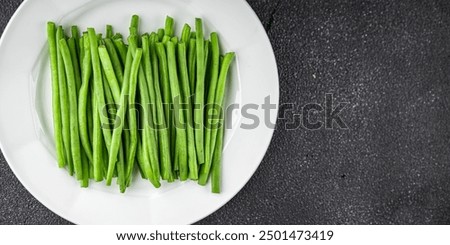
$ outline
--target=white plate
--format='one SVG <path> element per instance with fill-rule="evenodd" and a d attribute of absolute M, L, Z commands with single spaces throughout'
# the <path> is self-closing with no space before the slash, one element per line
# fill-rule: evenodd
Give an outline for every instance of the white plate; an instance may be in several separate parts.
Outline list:
<path fill-rule="evenodd" d="M 129 19 L 133 13 L 141 16 L 141 31 L 150 31 L 163 26 L 166 14 L 175 17 L 178 33 L 185 22 L 192 24 L 195 17 L 204 18 L 207 34 L 213 30 L 219 31 L 224 51 L 234 51 L 238 56 L 232 67 L 227 103 L 236 103 L 240 106 L 251 103 L 261 105 L 267 95 L 273 103 L 278 104 L 279 92 L 278 77 L 275 59 L 269 40 L 258 18 L 246 2 L 242 0 L 98 0 L 27 0 L 20 7 L 6 28 L 0 43 L 0 113 L 2 117 L 0 125 L 0 142 L 2 150 L 11 168 L 22 183 L 38 200 L 54 212 L 68 220 L 78 224 L 190 224 L 202 219 L 228 202 L 247 182 L 260 164 L 272 137 L 273 130 L 263 125 L 264 113 L 262 109 L 251 111 L 262 120 L 259 126 L 251 130 L 244 130 L 239 126 L 246 121 L 238 110 L 227 122 L 231 129 L 227 130 L 223 160 L 223 192 L 219 195 L 210 193 L 210 186 L 202 187 L 193 182 L 166 184 L 156 191 L 148 182 L 136 180 L 125 194 L 119 194 L 117 186 L 105 187 L 103 183 L 92 183 L 89 189 L 81 189 L 78 183 L 63 170 L 57 167 L 52 139 L 51 94 L 46 38 L 46 21 L 53 20 L 66 27 L 75 23 L 82 29 L 92 26 L 103 33 L 105 24 L 112 24 L 116 30 L 126 35 Z M 272 111 L 270 121 L 275 122 L 277 111 Z"/>

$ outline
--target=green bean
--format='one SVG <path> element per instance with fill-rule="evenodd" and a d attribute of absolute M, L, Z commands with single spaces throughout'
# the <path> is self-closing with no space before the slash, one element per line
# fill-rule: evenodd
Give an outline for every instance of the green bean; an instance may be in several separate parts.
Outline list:
<path fill-rule="evenodd" d="M 135 75 L 133 72 L 130 81 L 128 97 L 128 107 L 129 105 L 128 114 L 128 120 L 130 136 L 130 144 L 127 148 L 129 152 L 128 153 L 127 165 L 128 167 L 126 171 L 126 178 L 130 180 L 130 178 L 135 161 L 138 136 L 137 122 L 136 113 L 136 108 L 131 107 L 136 105 L 136 92 L 138 80 L 139 72 L 141 65 L 142 53 L 143 53 L 142 49 L 136 49 L 134 59 L 139 59 L 138 67 Z M 131 51 L 133 55 L 133 50 L 131 50 Z"/>
<path fill-rule="evenodd" d="M 71 34 L 74 39 L 79 39 L 80 35 L 78 26 L 74 25 L 72 26 L 71 27 Z M 78 46 L 77 48 L 79 48 Z"/>
<path fill-rule="evenodd" d="M 117 51 L 121 59 L 123 67 L 124 66 L 125 66 L 127 54 L 127 47 L 126 45 L 121 38 L 119 39 L 113 39 L 114 44 Z"/>
<path fill-rule="evenodd" d="M 138 140 L 137 155 L 137 160 L 140 173 L 142 178 L 148 180 L 147 174 L 145 171 L 145 166 L 144 168 L 145 163 L 143 149 L 144 151 L 142 144 L 142 140 L 140 139 Z"/>
<path fill-rule="evenodd" d="M 137 49 L 135 57 L 131 63 L 130 61 L 132 58 L 131 52 L 128 52 L 126 65 L 125 72 L 125 76 L 124 85 L 122 89 L 120 98 L 119 109 L 117 113 L 115 125 L 112 138 L 111 148 L 109 154 L 109 158 L 107 175 L 106 182 L 107 185 L 111 185 L 111 183 L 120 146 L 121 137 L 124 125 L 125 119 L 125 115 L 127 108 L 127 104 L 126 97 L 130 91 L 128 89 L 133 87 L 132 83 L 136 83 L 138 71 L 142 54 L 142 49 Z"/>
<path fill-rule="evenodd" d="M 93 142 L 94 135 L 93 133 L 94 125 L 93 120 L 94 122 L 93 111 L 93 90 L 94 92 L 93 85 L 93 78 L 91 75 L 91 77 L 89 80 L 89 86 L 88 90 L 86 111 L 87 117 L 86 115 L 87 120 L 88 130 L 89 139 Z M 91 148 L 92 150 L 93 153 L 93 148 Z"/>
<path fill-rule="evenodd" d="M 149 93 L 153 92 L 152 88 L 153 88 L 152 80 L 147 81 L 147 78 L 145 74 L 145 68 L 144 64 L 145 56 L 143 52 L 142 61 L 140 66 L 138 78 L 139 90 L 141 98 L 145 101 L 144 103 L 144 122 L 143 139 L 144 153 L 146 154 L 145 158 L 149 160 L 146 162 L 151 164 L 149 165 L 145 164 L 145 168 L 149 175 L 149 179 L 155 187 L 159 188 L 160 171 L 159 166 L 158 153 L 157 137 L 153 127 L 149 127 L 154 124 L 148 125 L 147 122 L 148 119 L 151 124 L 153 116 L 151 113 L 152 108 L 148 106 L 155 106 L 150 104 Z M 130 36 L 129 41 L 131 51 L 136 50 L 138 41 L 136 36 Z M 146 42 L 143 48 L 143 51 L 148 52 L 148 41 L 147 43 L 144 37 L 142 42 Z M 168 177 L 170 180 L 171 176 Z"/>
<path fill-rule="evenodd" d="M 175 35 L 175 20 L 167 15 L 164 26 L 151 34 L 145 33 L 139 36 L 140 17 L 133 15 L 129 24 L 129 37 L 125 41 L 122 34 L 114 32 L 112 25 L 105 25 L 105 39 L 91 27 L 81 35 L 77 26 L 71 26 L 71 38 L 66 36 L 62 27 L 58 27 L 52 22 L 47 22 L 47 28 L 52 84 L 52 108 L 56 155 L 59 167 L 66 167 L 70 175 L 76 174 L 82 188 L 88 187 L 91 178 L 98 182 L 104 180 L 107 186 L 112 185 L 112 179 L 116 177 L 120 192 L 124 193 L 133 181 L 136 166 L 142 178 L 147 180 L 158 189 L 161 185 L 161 179 L 171 183 L 177 179 L 184 181 L 188 179 L 197 180 L 199 185 L 205 185 L 211 177 L 211 193 L 221 193 L 222 152 L 224 145 L 225 123 L 223 107 L 228 75 L 235 53 L 220 54 L 219 36 L 214 31 L 208 40 L 205 36 L 202 18 L 195 18 L 195 26 L 184 25 L 179 36 Z"/>
<path fill-rule="evenodd" d="M 104 72 L 108 83 L 110 87 L 112 95 L 114 99 L 113 102 L 118 103 L 120 99 L 120 87 L 117 79 L 115 74 L 115 70 L 112 63 L 106 47 L 104 46 L 99 46 L 98 49 L 99 56 L 102 66 Z"/>
<path fill-rule="evenodd" d="M 119 158 L 117 162 L 117 175 L 118 177 L 117 182 L 119 186 L 120 192 L 123 193 L 126 191 L 127 186 L 126 182 L 125 169 L 125 156 L 123 143 L 120 147 L 119 152 Z"/>
<path fill-rule="evenodd" d="M 113 35 L 113 27 L 110 25 L 106 25 L 106 38 L 108 38 L 108 39 L 113 37 L 114 33 Z"/>
<path fill-rule="evenodd" d="M 93 106 L 94 100 L 94 79 L 91 74 L 91 76 L 89 80 L 89 86 L 88 90 L 89 90 L 86 97 L 87 101 L 86 106 L 86 114 L 88 130 L 89 138 L 91 141 L 91 146 L 95 145 L 93 144 L 94 136 L 94 104 Z M 92 153 L 95 153 L 94 152 L 93 146 L 92 149 Z M 92 66 L 91 64 L 91 68 L 92 70 Z M 92 175 L 94 175 L 93 172 Z M 91 155 L 94 156 L 93 154 Z"/>
<path fill-rule="evenodd" d="M 181 37 L 181 42 L 185 43 L 189 43 L 190 38 L 191 28 L 188 24 L 185 24 L 183 27 Z"/>
<path fill-rule="evenodd" d="M 105 70 L 102 69 L 102 78 L 105 95 L 105 101 L 106 103 L 101 114 L 105 116 L 110 120 L 109 116 L 112 111 L 116 110 L 116 101 L 113 95 L 111 87 L 109 85 L 108 81 L 106 77 Z M 114 128 L 109 125 L 111 125 L 108 121 L 108 128 Z M 104 127 L 107 125 L 103 125 Z"/>
<path fill-rule="evenodd" d="M 195 139 L 193 127 L 192 108 L 192 103 L 190 99 L 190 93 L 191 95 L 189 84 L 188 70 L 186 56 L 186 44 L 182 42 L 178 44 L 178 64 L 181 83 L 182 99 L 182 103 L 187 106 L 187 110 L 184 111 L 185 113 L 187 132 L 188 159 L 189 165 L 189 178 L 193 180 L 198 180 L 198 173 L 197 158 L 195 146 Z"/>
<path fill-rule="evenodd" d="M 197 64 L 197 76 L 194 102 L 195 100 L 194 115 L 194 123 L 200 125 L 199 127 L 195 127 L 195 133 L 197 156 L 198 162 L 203 165 L 204 162 L 204 132 L 203 128 L 204 124 L 204 114 L 203 109 L 204 105 L 205 83 L 204 85 L 205 61 L 204 45 L 203 32 L 203 28 L 202 19 L 196 17 L 196 42 Z"/>
<path fill-rule="evenodd" d="M 180 178 L 182 181 L 188 178 L 187 146 L 186 125 L 184 113 L 180 106 L 183 102 L 182 97 L 180 91 L 179 82 L 177 72 L 177 64 L 175 44 L 172 42 L 167 42 L 167 55 L 168 63 L 169 79 L 171 91 L 171 95 L 173 99 L 174 103 L 174 113 L 176 133 L 176 152 L 178 152 L 178 157 L 180 174 Z"/>
<path fill-rule="evenodd" d="M 157 42 L 161 42 L 163 38 L 165 35 L 165 30 L 162 28 L 160 28 L 159 30 L 158 28 L 157 35 L 158 40 L 156 40 Z"/>
<path fill-rule="evenodd" d="M 117 169 L 116 167 L 117 177 L 118 177 L 117 182 L 120 188 L 120 192 L 123 193 L 125 192 L 127 185 L 126 186 L 125 171 L 125 162 L 124 158 L 125 158 L 124 148 L 124 144 L 121 144 L 121 146 L 119 150 L 119 155 L 117 163 Z M 105 107 L 107 111 L 103 114 L 108 115 L 112 111 L 116 111 L 116 103 L 114 99 L 111 87 L 109 85 L 108 80 L 106 77 L 106 71 L 102 69 L 103 81 L 104 88 L 106 101 L 107 103 L 106 107 Z"/>
<path fill-rule="evenodd" d="M 158 136 L 154 126 L 158 122 L 157 115 L 157 107 L 156 109 L 157 101 L 155 91 L 155 87 L 150 59 L 150 44 L 148 36 L 142 36 L 143 56 L 143 60 L 139 74 L 139 91 L 143 105 L 145 106 L 143 111 L 144 125 L 143 139 L 144 139 L 143 144 L 147 150 L 148 157 L 150 161 L 151 167 L 153 174 L 153 179 L 159 183 L 160 174 L 158 150 L 159 150 L 158 143 Z M 165 152 L 161 156 L 161 160 L 167 167 L 167 162 L 170 166 L 170 158 L 165 157 L 164 155 L 167 149 L 160 149 Z M 145 120 L 150 120 L 148 125 Z M 167 147 L 163 143 L 161 147 Z M 167 179 L 171 179 L 170 173 Z M 163 118 L 164 114 L 160 114 Z"/>
<path fill-rule="evenodd" d="M 153 82 L 155 94 L 154 98 L 155 98 L 157 117 L 156 126 L 158 129 L 158 136 L 160 153 L 161 161 L 161 169 L 164 176 L 168 179 L 173 178 L 171 168 L 169 168 L 171 165 L 171 158 L 172 158 L 170 150 L 170 121 L 166 120 L 163 100 L 162 95 L 162 90 L 160 86 L 160 79 L 158 61 L 156 48 L 156 44 L 157 38 L 155 35 L 150 35 L 150 51 L 151 63 L 153 74 Z"/>
<path fill-rule="evenodd" d="M 123 37 L 121 33 L 116 33 L 110 38 L 109 39 L 113 40 L 118 39 L 122 39 Z"/>
<path fill-rule="evenodd" d="M 105 178 L 106 180 L 108 165 L 108 160 L 109 162 L 108 154 L 109 156 L 108 150 L 106 146 L 106 144 L 102 144 L 102 148 L 103 160 L 102 164 L 104 165 L 102 166 L 103 172 L 103 178 Z M 116 178 L 117 176 L 117 169 L 114 169 L 114 174 Z M 99 115 L 99 119 L 101 117 L 100 113 Z M 105 125 L 102 125 L 102 129 L 103 127 Z M 103 143 L 105 143 L 104 140 Z"/>
<path fill-rule="evenodd" d="M 160 82 L 161 87 L 162 99 L 165 115 L 165 120 L 167 123 L 167 127 L 170 134 L 170 140 L 169 142 L 171 151 L 170 154 L 174 156 L 174 146 L 175 142 L 173 140 L 173 118 L 171 108 L 171 104 L 172 100 L 171 100 L 169 79 L 167 59 L 165 48 L 162 43 L 156 43 L 156 50 L 158 57 L 159 64 Z M 162 171 L 162 177 L 165 181 L 169 178 L 168 171 L 167 167 L 169 166 L 163 164 L 161 167 Z"/>
<path fill-rule="evenodd" d="M 210 42 L 209 40 L 205 40 L 205 47 L 204 52 L 205 56 L 204 65 L 204 85 L 205 83 L 204 92 L 205 90 L 204 97 L 205 102 L 207 99 L 207 91 L 209 91 L 210 76 L 209 72 L 210 73 L 209 65 L 210 57 L 209 59 L 210 54 L 209 49 L 210 51 Z M 205 103 L 205 107 L 207 106 Z"/>
<path fill-rule="evenodd" d="M 82 69 L 84 57 L 85 52 L 84 51 L 84 36 L 81 36 L 79 39 L 79 45 L 80 45 L 78 53 L 79 53 L 79 60 L 80 74 L 82 74 Z M 82 78 L 82 75 L 81 76 Z"/>
<path fill-rule="evenodd" d="M 90 80 L 92 73 L 92 68 L 90 50 L 90 43 L 86 34 L 83 39 L 83 44 L 84 56 L 83 63 L 81 71 L 82 73 L 82 83 L 79 94 L 78 99 L 78 114 L 80 133 L 80 137 L 83 148 L 90 162 L 93 162 L 93 155 L 90 140 L 89 134 L 89 130 L 90 126 L 87 119 L 89 114 L 87 109 L 88 105 L 88 94 L 90 86 Z"/>
<path fill-rule="evenodd" d="M 96 36 L 95 29 L 93 28 L 88 28 L 88 32 L 90 43 L 91 53 L 91 57 L 93 69 L 94 85 L 94 92 L 97 99 L 98 109 L 98 113 L 101 113 L 103 108 L 105 105 L 104 91 L 103 87 L 101 67 L 99 55 L 98 50 L 98 40 Z M 103 135 L 105 139 L 105 144 L 108 151 L 109 151 L 111 142 L 111 134 L 110 130 L 105 127 L 102 128 Z M 106 125 L 108 124 L 105 118 L 100 115 L 100 118 L 102 125 Z"/>
<path fill-rule="evenodd" d="M 173 126 L 171 129 L 171 140 L 173 155 L 175 155 L 174 164 L 175 170 L 179 170 L 179 158 L 177 154 L 180 153 L 176 151 L 177 145 L 177 139 L 176 126 Z M 167 42 L 171 42 L 174 43 L 175 47 L 178 43 L 178 37 L 174 36 L 175 37 L 170 38 L 170 40 L 166 40 L 168 41 L 163 43 L 167 46 Z M 175 119 L 173 111 L 171 111 L 172 119 L 172 125 L 177 125 L 178 122 Z M 174 101 L 174 96 L 171 96 L 171 103 L 173 107 Z M 184 179 L 184 174 L 183 177 Z"/>
<path fill-rule="evenodd" d="M 151 168 L 145 167 L 150 171 L 146 174 L 149 176 L 147 176 L 149 180 L 155 188 L 159 188 L 161 185 L 159 179 L 159 177 L 157 179 L 153 177 L 150 176 L 153 176 L 158 175 L 159 176 L 159 171 L 157 175 L 156 173 Z M 149 155 L 150 155 L 148 152 L 149 148 L 143 148 L 142 151 L 143 149 L 142 155 L 144 163 L 145 162 L 150 162 Z M 160 163 L 156 163 L 157 165 Z"/>
<path fill-rule="evenodd" d="M 75 54 L 76 52 L 78 56 L 79 55 L 80 49 L 80 34 L 78 26 L 75 25 L 71 27 L 71 32 L 73 40 L 74 38 L 75 46 Z M 81 57 L 77 57 L 77 60 L 81 59 L 79 58 Z M 80 64 L 78 64 L 78 67 L 80 67 Z M 69 46 L 70 48 L 70 45 Z"/>
<path fill-rule="evenodd" d="M 124 122 L 130 126 L 126 127 L 129 129 L 124 133 L 129 133 L 130 138 L 127 145 L 127 157 L 126 164 L 127 162 L 127 167 L 125 171 L 127 183 L 131 182 L 131 176 L 135 165 L 136 153 L 138 142 L 138 138 L 136 110 L 140 109 L 135 107 L 136 103 L 136 88 L 138 83 L 146 83 L 146 81 L 141 81 L 139 76 L 141 69 L 142 63 L 142 56 L 140 61 L 139 68 L 136 81 L 136 87 L 129 87 L 128 104 L 129 108 L 128 108 L 126 116 L 128 121 Z M 136 35 L 132 34 L 128 37 L 129 48 L 129 52 L 131 52 L 133 58 L 135 58 L 138 43 Z M 150 168 L 148 164 L 146 168 Z M 148 172 L 148 169 L 145 170 Z M 130 84 L 130 86 L 134 84 Z"/>
<path fill-rule="evenodd" d="M 139 117 L 140 121 L 140 125 L 143 125 L 144 129 L 143 128 L 141 136 L 138 140 L 137 152 L 136 153 L 138 164 L 139 170 L 144 179 L 150 180 L 152 184 L 155 182 L 155 178 L 152 169 L 148 151 L 150 150 L 155 151 L 156 149 L 149 148 L 147 142 L 147 138 L 149 138 L 147 134 L 147 127 L 146 122 L 148 114 L 146 107 L 140 112 Z M 139 98 L 139 103 L 145 106 L 146 104 L 144 101 L 142 94 Z M 139 87 L 139 93 L 141 93 L 142 83 L 141 77 L 138 81 Z M 132 178 L 131 179 L 132 175 L 130 171 L 130 173 L 127 177 L 127 182 L 130 183 Z M 157 189 L 160 185 L 158 179 Z"/>
<path fill-rule="evenodd" d="M 72 37 L 76 38 L 77 37 L 78 39 L 79 35 L 79 30 L 78 26 L 74 25 L 72 25 L 71 28 L 71 33 Z"/>
<path fill-rule="evenodd" d="M 80 152 L 80 143 L 78 121 L 77 99 L 76 88 L 76 80 L 72 60 L 70 53 L 69 47 L 65 39 L 61 39 L 59 42 L 60 46 L 60 50 L 63 60 L 65 66 L 65 70 L 67 77 L 68 90 L 69 104 L 70 135 L 70 139 L 72 156 L 76 176 L 77 180 L 81 180 L 83 177 L 82 166 Z"/>
<path fill-rule="evenodd" d="M 139 16 L 137 15 L 133 15 L 131 19 L 130 28 L 130 35 L 138 35 L 139 21 Z"/>
<path fill-rule="evenodd" d="M 172 17 L 168 16 L 166 16 L 165 25 L 165 35 L 170 36 L 168 37 L 172 37 L 174 34 L 174 19 Z"/>
<path fill-rule="evenodd" d="M 71 149 L 70 128 L 70 121 L 69 102 L 65 69 L 60 46 L 59 40 L 64 39 L 64 32 L 63 27 L 59 26 L 56 33 L 57 45 L 57 58 L 58 70 L 59 86 L 60 102 L 61 110 L 62 126 L 62 130 L 63 143 L 65 150 L 65 158 L 67 163 L 69 174 L 73 175 L 74 171 L 73 166 Z"/>
<path fill-rule="evenodd" d="M 175 133 L 170 136 L 172 136 L 172 140 L 173 144 L 171 147 L 173 147 L 174 151 L 174 155 L 173 174 L 174 176 L 178 176 L 179 178 L 179 169 L 180 171 L 179 162 L 179 153 L 177 149 L 178 148 L 177 143 L 177 138 L 176 131 L 175 129 Z M 175 120 L 173 120 L 174 125 L 176 125 L 175 122 Z"/>
<path fill-rule="evenodd" d="M 191 97 L 195 90 L 196 70 L 196 41 L 195 39 L 191 39 L 189 40 L 188 57 L 188 66 L 189 78 L 189 82 L 191 90 L 191 93 L 190 95 Z M 194 102 L 194 100 L 190 100 L 193 102 Z"/>
<path fill-rule="evenodd" d="M 102 110 L 106 103 L 105 102 L 103 84 L 100 61 L 98 51 L 98 37 L 95 32 L 94 28 L 88 28 L 88 32 L 92 66 L 93 72 L 93 100 L 96 104 L 93 104 L 94 128 L 94 145 L 93 149 L 94 165 L 94 177 L 96 181 L 100 181 L 103 179 L 103 175 L 105 171 L 105 166 L 106 159 L 104 151 L 104 145 L 108 151 L 111 141 L 111 133 L 109 129 L 103 127 L 105 124 L 101 115 Z M 103 140 L 98 138 L 103 136 Z"/>
<path fill-rule="evenodd" d="M 114 66 L 115 62 L 117 67 L 117 63 L 121 64 L 117 60 L 117 55 L 114 63 L 112 63 L 108 52 L 107 47 L 101 46 L 99 48 L 99 54 L 105 75 L 107 81 L 112 95 L 112 99 L 108 104 L 120 104 L 120 97 L 121 93 L 118 81 L 116 77 L 116 73 L 118 73 Z M 121 192 L 125 192 L 126 187 L 128 182 L 127 180 L 129 175 L 128 173 L 128 169 L 134 167 L 134 163 L 129 160 L 125 160 L 124 152 L 127 148 L 130 142 L 130 134 L 127 130 L 122 134 L 124 134 L 125 143 L 126 147 L 122 144 L 119 154 L 119 160 L 117 164 L 118 180 Z M 132 146 L 130 152 L 130 158 L 134 159 L 135 146 Z M 114 55 L 114 47 L 112 47 L 113 51 L 112 52 Z M 109 39 L 105 39 L 105 44 Z M 135 136 L 132 131 L 131 136 Z M 111 42 L 110 45 L 114 45 Z M 130 167 L 124 167 L 127 166 L 129 165 Z M 119 67 L 116 69 L 121 69 Z"/>
<path fill-rule="evenodd" d="M 221 162 L 222 154 L 224 139 L 223 140 L 225 127 L 223 127 L 218 133 L 212 160 L 211 179 L 211 189 L 212 193 L 217 193 L 217 194 L 221 192 Z"/>
<path fill-rule="evenodd" d="M 165 44 L 164 45 L 169 41 L 171 40 L 171 37 L 167 35 L 165 35 L 162 40 L 161 43 Z"/>
<path fill-rule="evenodd" d="M 172 101 L 170 105 L 171 111 L 171 121 L 170 126 L 171 124 L 170 133 L 170 150 L 172 157 L 173 162 L 172 169 L 175 170 L 179 170 L 179 162 L 178 153 L 176 150 L 177 146 L 177 138 L 175 124 L 175 119 L 173 115 L 173 103 Z"/>
<path fill-rule="evenodd" d="M 75 77 L 76 91 L 77 95 L 79 92 L 79 90 L 81 86 L 81 79 L 80 68 L 78 58 L 76 43 L 74 38 L 69 38 L 67 42 L 71 56 L 73 67 Z"/>
<path fill-rule="evenodd" d="M 147 82 L 148 97 L 145 98 L 151 106 L 150 107 L 151 124 L 150 125 L 154 135 L 155 140 L 158 141 L 158 137 L 155 129 L 155 125 L 157 121 L 156 96 L 153 74 L 150 51 L 150 38 L 156 38 L 156 34 L 152 33 L 152 35 L 144 36 L 143 35 L 141 39 L 143 52 L 143 61 L 141 65 L 143 68 L 145 78 Z M 145 87 L 142 88 L 145 90 Z"/>
<path fill-rule="evenodd" d="M 122 115 L 119 115 L 119 111 L 116 112 L 115 124 L 113 134 L 113 139 L 120 142 L 113 144 L 113 149 L 111 149 L 110 153 L 115 155 L 113 161 L 110 156 L 106 167 L 107 171 L 105 175 L 107 179 L 107 184 L 111 185 L 112 176 L 115 170 L 114 165 L 116 161 L 117 154 L 119 153 L 119 161 L 120 160 L 122 149 L 120 146 L 121 132 L 117 132 L 115 131 L 120 130 L 119 127 L 123 128 L 126 121 L 125 119 L 126 101 L 126 97 L 128 90 L 130 76 L 132 61 L 133 61 L 131 52 L 127 53 L 127 58 L 125 63 L 124 80 L 124 86 L 122 87 L 120 100 L 118 104 L 119 109 L 123 109 L 121 110 Z M 127 138 L 125 136 L 125 145 L 128 145 Z M 114 134 L 117 134 L 116 139 L 114 139 Z M 110 163 L 113 165 L 110 167 Z M 109 175 L 110 176 L 109 180 L 108 179 Z"/>
<path fill-rule="evenodd" d="M 118 81 L 120 86 L 122 86 L 123 82 L 123 67 L 120 60 L 119 56 L 116 50 L 113 42 L 111 39 L 107 38 L 108 39 L 104 39 L 106 48 L 111 59 L 112 65 L 114 69 L 115 75 Z"/>
<path fill-rule="evenodd" d="M 137 36 L 138 36 L 138 28 L 136 27 L 130 27 L 129 29 L 130 35 Z"/>
<path fill-rule="evenodd" d="M 85 153 L 83 151 L 81 156 L 82 162 L 82 173 L 83 177 L 81 181 L 81 187 L 86 188 L 89 186 L 89 167 L 88 160 Z"/>
<path fill-rule="evenodd" d="M 219 39 L 217 33 L 211 33 L 212 56 L 211 63 L 211 69 L 210 80 L 208 92 L 207 102 L 205 110 L 206 110 L 206 115 L 210 115 L 207 111 L 214 109 L 216 105 L 214 104 L 216 92 L 217 84 L 219 73 L 220 50 L 219 43 Z M 211 123 L 208 122 L 209 118 L 205 118 L 206 126 L 205 149 L 205 162 L 209 164 L 211 160 L 212 156 L 213 148 L 211 148 Z"/>
<path fill-rule="evenodd" d="M 179 41 L 178 37 L 174 36 L 176 37 L 173 37 L 169 40 L 172 42 L 176 45 L 177 45 Z"/>
<path fill-rule="evenodd" d="M 61 112 L 60 99 L 58 71 L 58 63 L 57 59 L 58 55 L 57 51 L 56 32 L 56 28 L 55 23 L 51 22 L 47 22 L 47 33 L 49 50 L 50 58 L 51 69 L 52 83 L 52 106 L 53 116 L 54 136 L 56 151 L 58 166 L 61 168 L 65 166 L 66 164 L 63 141 L 62 136 L 62 123 Z"/>
<path fill-rule="evenodd" d="M 135 160 L 134 158 L 132 163 L 130 160 L 131 164 L 128 164 L 130 144 L 131 144 L 131 138 L 129 130 L 125 130 L 121 133 L 123 134 L 122 139 L 123 145 L 122 143 L 122 147 L 124 154 L 124 160 L 123 158 L 124 165 L 124 178 L 125 184 L 128 188 L 131 182 L 131 175 L 135 165 Z M 129 129 L 128 122 L 127 120 L 124 121 L 124 125 L 125 129 Z M 126 111 L 125 118 L 129 117 Z M 131 172 L 130 174 L 128 173 Z"/>
<path fill-rule="evenodd" d="M 90 45 L 89 38 L 87 32 L 83 35 L 84 50 L 85 48 L 84 54 L 88 55 L 89 57 L 89 66 L 87 66 L 87 69 L 89 69 L 89 78 L 84 80 L 89 83 L 88 84 L 86 88 L 87 92 L 85 97 L 87 102 L 86 103 L 86 116 L 88 129 L 87 130 L 90 141 L 89 147 L 90 146 L 94 145 L 92 144 L 94 136 L 93 132 L 94 126 L 93 111 L 93 107 L 92 103 L 93 103 L 92 97 L 94 89 L 93 84 L 92 67 L 90 49 Z M 92 153 L 93 153 L 93 149 L 94 148 L 90 147 Z M 93 167 L 91 167 L 92 172 L 93 174 Z M 82 72 L 86 72 L 85 68 Z M 81 67 L 82 69 L 83 70 L 83 64 Z M 93 164 L 93 161 L 91 161 L 91 164 Z M 80 92 L 81 94 L 81 90 L 80 88 Z M 83 75 L 82 78 L 83 80 Z"/>
<path fill-rule="evenodd" d="M 93 164 L 91 163 L 89 164 L 88 165 L 88 169 L 89 179 L 94 179 L 94 171 Z"/>
<path fill-rule="evenodd" d="M 103 150 L 103 138 L 101 128 L 100 114 L 98 112 L 98 108 L 99 106 L 97 102 L 97 97 L 94 92 L 91 97 L 92 97 L 92 105 L 93 109 L 92 111 L 94 128 L 93 131 L 93 169 L 94 179 L 98 182 L 103 180 L 104 166 L 104 162 L 105 160 Z"/>
<path fill-rule="evenodd" d="M 221 66 L 220 72 L 217 84 L 216 93 L 214 103 L 216 105 L 222 106 L 223 105 L 225 90 L 228 72 L 232 61 L 235 55 L 234 53 L 227 53 L 224 58 L 223 62 Z M 205 185 L 208 179 L 211 166 L 211 163 L 206 162 L 201 168 L 200 170 L 199 185 Z M 211 149 L 215 149 L 215 145 L 217 136 L 218 129 L 214 127 L 211 131 Z"/>

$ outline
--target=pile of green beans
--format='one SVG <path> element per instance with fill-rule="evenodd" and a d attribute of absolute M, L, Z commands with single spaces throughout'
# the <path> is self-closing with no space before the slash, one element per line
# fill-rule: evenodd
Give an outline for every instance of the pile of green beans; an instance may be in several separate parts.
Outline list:
<path fill-rule="evenodd" d="M 80 34 L 78 26 L 71 26 L 69 37 L 62 26 L 58 26 L 53 22 L 47 22 L 47 31 L 52 83 L 52 101 L 54 137 L 58 166 L 65 169 L 80 182 L 81 187 L 88 187 L 91 179 L 97 182 L 104 181 L 109 187 L 115 177 L 120 192 L 124 193 L 131 184 L 136 170 L 157 189 L 163 181 L 169 182 L 193 180 L 205 186 L 211 178 L 211 192 L 221 193 L 221 164 L 225 122 L 223 108 L 229 70 L 235 55 L 233 52 L 221 54 L 218 33 L 212 32 L 209 39 L 204 39 L 203 19 L 195 18 L 195 31 L 187 23 L 183 26 L 180 37 L 175 36 L 174 18 L 167 16 L 164 27 L 154 32 L 141 34 L 139 28 L 140 17 L 133 14 L 129 28 L 129 36 L 125 39 L 121 33 L 114 33 L 112 25 L 106 25 L 106 35 L 99 34 L 93 27 Z"/>

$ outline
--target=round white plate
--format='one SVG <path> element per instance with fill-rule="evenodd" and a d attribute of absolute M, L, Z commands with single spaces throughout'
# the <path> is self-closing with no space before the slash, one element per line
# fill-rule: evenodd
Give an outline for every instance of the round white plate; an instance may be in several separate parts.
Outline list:
<path fill-rule="evenodd" d="M 0 114 L 2 118 L 0 124 L 0 146 L 11 168 L 22 183 L 40 202 L 62 217 L 77 224 L 190 224 L 202 219 L 224 205 L 245 185 L 259 165 L 269 145 L 274 130 L 264 125 L 264 112 L 261 107 L 265 97 L 270 96 L 272 103 L 278 104 L 279 94 L 278 76 L 274 54 L 267 36 L 258 18 L 246 2 L 241 0 L 27 0 L 20 7 L 8 25 L 0 42 Z M 148 182 L 136 179 L 126 194 L 120 194 L 117 186 L 105 187 L 103 183 L 91 183 L 88 189 L 81 189 L 78 182 L 68 175 L 66 170 L 57 168 L 52 137 L 51 84 L 46 39 L 46 21 L 55 21 L 67 28 L 76 23 L 82 31 L 91 26 L 104 33 L 104 25 L 111 24 L 116 30 L 126 35 L 131 14 L 138 14 L 141 18 L 141 32 L 148 32 L 163 26 L 166 14 L 174 17 L 178 34 L 185 21 L 193 26 L 194 17 L 203 17 L 207 34 L 215 29 L 219 32 L 223 51 L 234 51 L 237 55 L 230 78 L 227 100 L 227 105 L 235 104 L 241 108 L 247 104 L 259 105 L 257 110 L 248 110 L 259 118 L 260 124 L 251 130 L 243 129 L 240 124 L 253 121 L 242 116 L 241 110 L 236 110 L 228 117 L 223 162 L 222 194 L 210 194 L 210 186 L 202 187 L 193 182 L 165 184 L 159 189 L 154 189 Z M 275 122 L 277 111 L 273 110 L 270 115 L 271 122 Z"/>

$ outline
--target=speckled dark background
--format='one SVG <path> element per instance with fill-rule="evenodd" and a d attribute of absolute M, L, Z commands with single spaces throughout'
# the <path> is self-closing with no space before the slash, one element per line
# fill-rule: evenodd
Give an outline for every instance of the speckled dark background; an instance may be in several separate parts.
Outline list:
<path fill-rule="evenodd" d="M 284 120 L 279 120 L 271 145 L 258 171 L 240 193 L 221 209 L 203 220 L 198 224 L 450 224 L 450 1 L 366 1 L 310 0 L 290 1 L 248 0 L 266 28 L 275 51 L 280 75 L 281 103 L 296 103 L 297 108 L 294 113 L 300 112 L 299 107 L 308 103 L 324 103 L 325 92 L 334 94 L 334 102 L 349 102 L 341 116 L 350 129 L 288 130 L 284 129 L 294 117 L 292 112 L 286 111 Z M 70 224 L 54 214 L 33 198 L 17 180 L 1 155 L 0 168 L 0 224 Z M 4 28 L 21 0 L 1 0 L 0 5 L 0 31 Z M 313 115 L 320 120 L 323 114 Z"/>

